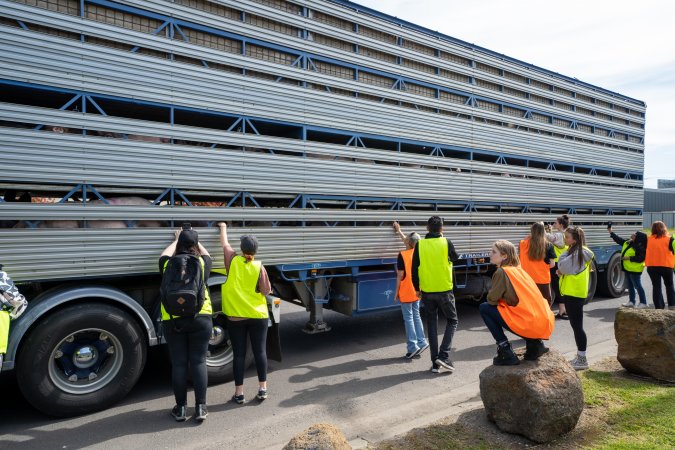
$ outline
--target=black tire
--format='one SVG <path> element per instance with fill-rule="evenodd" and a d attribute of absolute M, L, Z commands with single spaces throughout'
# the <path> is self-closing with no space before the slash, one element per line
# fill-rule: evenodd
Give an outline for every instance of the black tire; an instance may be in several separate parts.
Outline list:
<path fill-rule="evenodd" d="M 143 370 L 146 360 L 147 344 L 144 334 L 132 316 L 119 308 L 103 304 L 90 304 L 68 306 L 40 320 L 34 327 L 20 347 L 17 362 L 17 379 L 23 395 L 35 408 L 51 416 L 66 417 L 89 413 L 105 409 L 124 398 L 137 382 Z"/>
<path fill-rule="evenodd" d="M 221 339 L 211 340 L 207 357 L 207 372 L 209 385 L 218 384 L 228 382 L 234 380 L 233 367 L 233 355 L 232 348 L 227 330 L 227 319 L 221 313 L 213 317 L 214 329 L 218 332 L 222 332 Z M 250 367 L 254 360 L 251 348 L 250 342 L 248 342 L 247 347 L 245 363 L 246 368 Z"/>
<path fill-rule="evenodd" d="M 604 272 L 599 275 L 598 291 L 603 295 L 608 297 L 615 298 L 620 297 L 625 292 L 627 280 L 625 274 L 622 269 L 622 263 L 621 254 L 617 252 L 611 256 Z"/>
<path fill-rule="evenodd" d="M 584 304 L 588 304 L 593 298 L 595 294 L 598 284 L 598 275 L 597 266 L 595 262 L 596 261 L 592 261 L 590 276 L 589 283 L 589 288 L 588 295 L 584 303 Z"/>

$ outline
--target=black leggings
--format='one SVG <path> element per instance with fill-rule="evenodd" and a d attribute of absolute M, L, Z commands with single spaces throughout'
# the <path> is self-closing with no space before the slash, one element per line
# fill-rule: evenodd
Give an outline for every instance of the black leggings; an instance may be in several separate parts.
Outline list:
<path fill-rule="evenodd" d="M 235 386 L 242 386 L 244 381 L 245 364 L 247 345 L 247 333 L 250 338 L 251 345 L 255 361 L 259 382 L 267 381 L 267 373 L 266 338 L 267 337 L 268 319 L 248 319 L 236 321 L 232 320 L 228 320 L 228 330 L 233 349 L 234 358 L 233 363 Z"/>
<path fill-rule="evenodd" d="M 661 279 L 663 279 L 663 284 L 665 285 L 666 295 L 668 306 L 675 306 L 675 291 L 673 285 L 673 269 L 666 267 L 651 266 L 653 267 L 647 267 L 647 272 L 651 280 L 653 288 L 653 301 L 655 309 L 665 309 L 665 305 L 661 285 Z"/>
<path fill-rule="evenodd" d="M 576 344 L 578 351 L 586 351 L 587 345 L 587 337 L 583 327 L 583 308 L 585 300 L 586 299 L 569 296 L 565 296 L 564 301 L 570 324 L 573 330 Z"/>
<path fill-rule="evenodd" d="M 170 320 L 163 323 L 163 328 L 171 357 L 172 369 L 172 384 L 177 405 L 187 405 L 187 377 L 189 364 L 193 383 L 196 404 L 206 404 L 206 395 L 208 378 L 207 374 L 206 359 L 209 341 L 212 331 L 212 319 L 210 315 L 200 315 L 195 318 Z"/>

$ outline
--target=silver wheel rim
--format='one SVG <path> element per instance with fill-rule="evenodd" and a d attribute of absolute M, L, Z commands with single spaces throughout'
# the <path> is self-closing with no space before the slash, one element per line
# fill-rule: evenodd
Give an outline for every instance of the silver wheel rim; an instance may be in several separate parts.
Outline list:
<path fill-rule="evenodd" d="M 105 330 L 94 328 L 89 328 L 76 331 L 63 338 L 51 353 L 48 365 L 48 375 L 53 384 L 63 392 L 79 395 L 89 394 L 98 391 L 110 383 L 120 371 L 124 357 L 121 343 L 116 336 Z"/>
<path fill-rule="evenodd" d="M 620 261 L 619 264 L 615 264 L 612 268 L 610 275 L 610 282 L 613 288 L 618 292 L 622 290 L 624 286 L 624 274 L 622 270 L 622 265 Z"/>
<path fill-rule="evenodd" d="M 208 354 L 206 360 L 207 367 L 219 367 L 230 364 L 233 360 L 233 355 L 231 343 L 225 326 L 215 319 L 214 320 L 214 334 L 222 337 L 214 341 L 213 339 L 209 341 Z"/>

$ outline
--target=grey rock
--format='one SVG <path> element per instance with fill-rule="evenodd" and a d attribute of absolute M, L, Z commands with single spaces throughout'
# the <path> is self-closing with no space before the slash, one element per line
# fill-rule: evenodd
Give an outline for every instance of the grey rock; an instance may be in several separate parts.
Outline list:
<path fill-rule="evenodd" d="M 618 346 L 617 359 L 624 368 L 630 372 L 671 382 L 675 382 L 675 310 L 650 310 L 621 308 L 616 313 L 614 326 L 616 339 Z"/>
<path fill-rule="evenodd" d="M 522 435 L 538 443 L 547 443 L 574 429 L 584 408 L 584 398 L 580 380 L 576 372 L 559 352 L 551 350 L 536 361 L 523 361 L 517 366 L 489 366 L 480 373 L 480 394 L 489 420 L 495 423 L 500 430 L 510 433 Z"/>

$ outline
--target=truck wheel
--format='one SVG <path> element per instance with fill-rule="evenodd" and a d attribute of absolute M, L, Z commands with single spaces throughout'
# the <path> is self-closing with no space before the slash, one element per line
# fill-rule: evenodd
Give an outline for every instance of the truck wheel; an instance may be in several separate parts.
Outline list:
<path fill-rule="evenodd" d="M 234 379 L 233 368 L 233 354 L 232 347 L 227 328 L 227 320 L 225 316 L 219 314 L 213 317 L 213 330 L 206 361 L 208 378 L 209 384 L 217 384 L 231 381 Z M 245 363 L 247 369 L 253 362 L 253 355 L 249 341 L 247 348 Z"/>
<path fill-rule="evenodd" d="M 593 298 L 595 294 L 598 283 L 598 277 L 597 266 L 594 260 L 592 263 L 589 282 L 589 287 L 588 296 L 584 303 L 584 304 L 588 304 Z"/>
<path fill-rule="evenodd" d="M 20 348 L 17 364 L 17 380 L 25 398 L 37 409 L 51 416 L 65 417 L 88 413 L 104 409 L 125 397 L 136 383 L 142 372 L 146 358 L 146 344 L 144 335 L 132 316 L 120 309 L 105 304 L 80 304 L 67 307 L 52 314 L 37 323 Z"/>
<path fill-rule="evenodd" d="M 609 260 L 605 271 L 600 275 L 599 286 L 598 285 L 599 291 L 604 295 L 613 298 L 620 297 L 626 289 L 626 276 L 622 269 L 621 253 L 615 253 Z"/>

